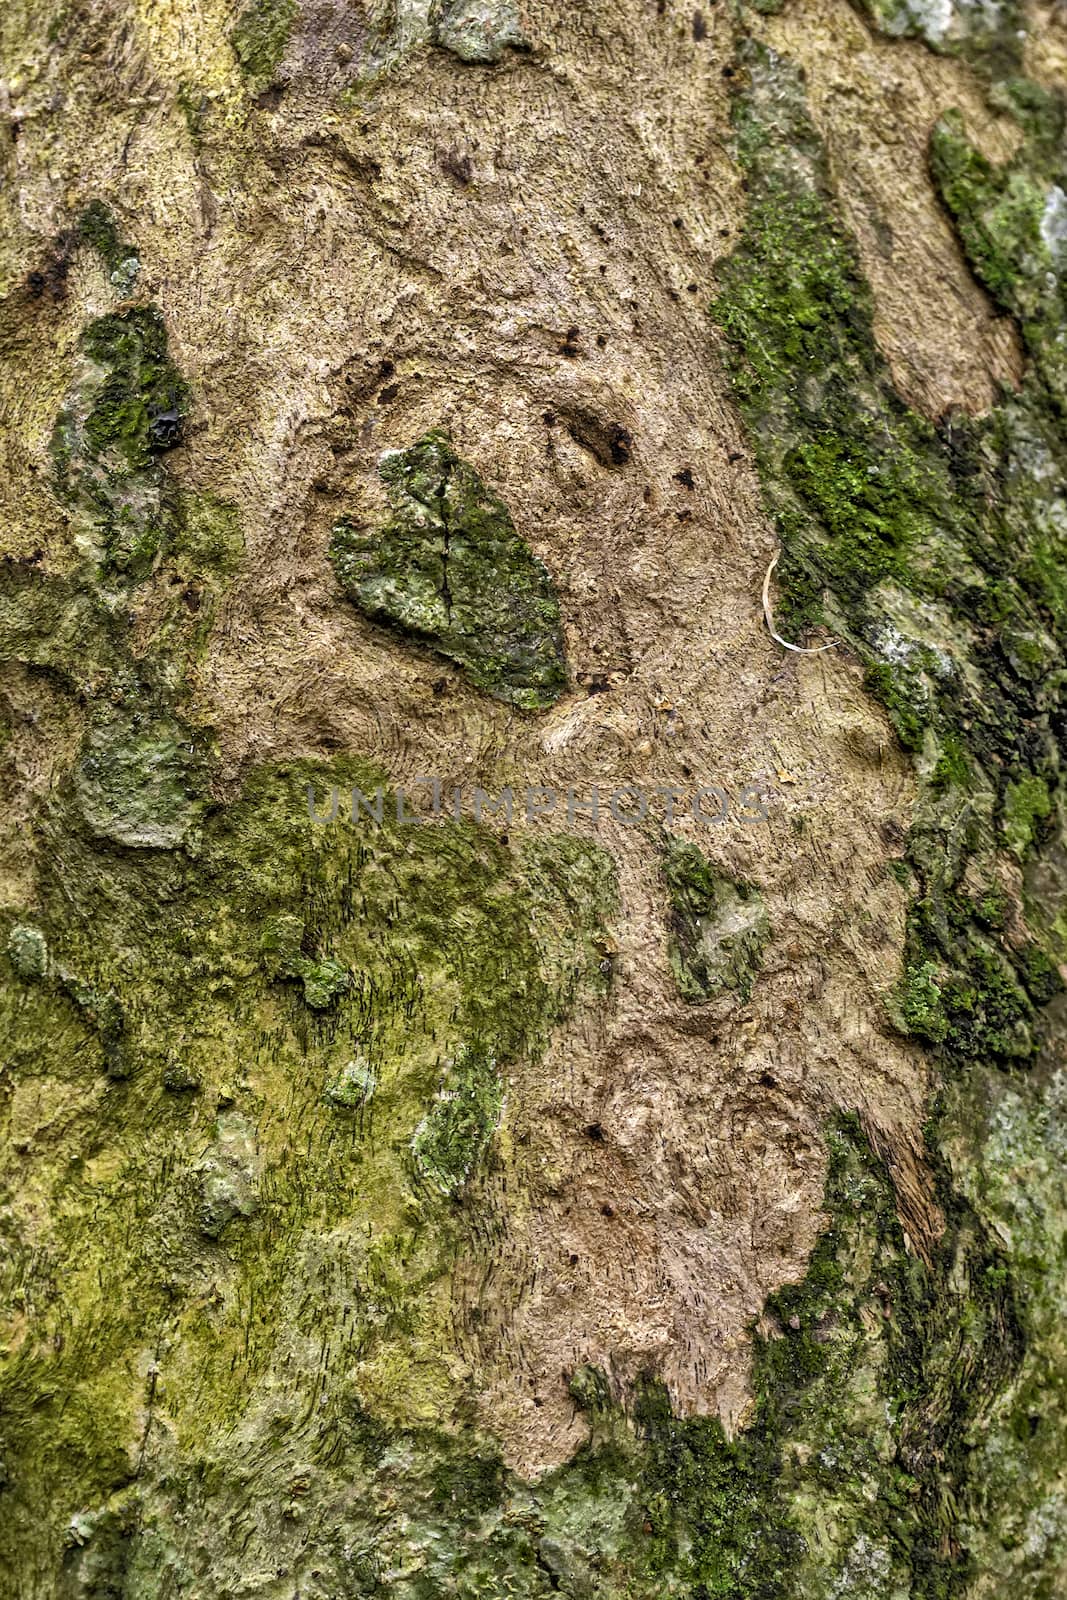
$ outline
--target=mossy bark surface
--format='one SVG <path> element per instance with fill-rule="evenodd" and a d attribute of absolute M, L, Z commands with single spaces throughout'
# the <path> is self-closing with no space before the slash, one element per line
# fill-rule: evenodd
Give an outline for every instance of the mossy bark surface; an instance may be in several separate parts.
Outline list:
<path fill-rule="evenodd" d="M 1049 6 L 831 0 L 706 7 L 600 3 L 11 0 L 0 31 L 0 1600 L 177 1600 L 226 1595 L 775 1600 L 1055 1600 L 1067 1587 L 1066 1093 L 1067 803 L 1061 752 L 1067 720 L 1067 32 Z"/>

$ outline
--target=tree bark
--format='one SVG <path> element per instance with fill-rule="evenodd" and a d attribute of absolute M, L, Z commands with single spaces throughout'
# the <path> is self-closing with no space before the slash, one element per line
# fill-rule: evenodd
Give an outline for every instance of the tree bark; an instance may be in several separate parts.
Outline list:
<path fill-rule="evenodd" d="M 1067 707 L 1066 29 L 1057 6 L 897 0 L 550 5 L 539 0 L 172 0 L 11 0 L 0 26 L 0 785 L 0 1597 L 264 1596 L 950 1597 L 1055 1596 L 1067 1585 L 1064 1005 L 1067 880 L 1060 745 Z"/>

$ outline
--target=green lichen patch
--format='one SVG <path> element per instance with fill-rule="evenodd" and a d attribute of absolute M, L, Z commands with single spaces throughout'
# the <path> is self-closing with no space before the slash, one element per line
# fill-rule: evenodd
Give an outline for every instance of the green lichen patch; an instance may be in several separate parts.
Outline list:
<path fill-rule="evenodd" d="M 383 456 L 379 469 L 389 492 L 391 515 L 382 528 L 370 529 L 343 518 L 334 528 L 329 552 L 337 575 L 349 598 L 372 620 L 389 623 L 459 665 L 481 690 L 526 709 L 541 709 L 553 703 L 567 686 L 559 607 L 548 573 L 517 534 L 506 506 L 454 452 L 446 435 L 434 431 L 410 448 Z"/>
<path fill-rule="evenodd" d="M 451 1197 L 460 1192 L 486 1151 L 499 1119 L 503 1096 L 495 1059 L 483 1047 L 464 1045 L 448 1065 L 433 1105 L 412 1136 L 412 1153 L 418 1176 L 442 1194 Z"/>
<path fill-rule="evenodd" d="M 1018 318 L 1033 367 L 1060 409 L 1067 407 L 1067 228 L 1067 152 L 1064 147 L 1064 102 L 1022 82 L 1010 106 L 1030 132 L 1013 158 L 999 166 L 986 159 L 969 141 L 959 112 L 947 112 L 932 131 L 930 147 L 930 170 L 938 192 L 956 224 L 962 244 L 975 274 L 999 304 Z M 1034 95 L 1042 95 L 1042 106 L 1034 105 Z M 1027 87 L 1032 93 L 1018 100 Z"/>
<path fill-rule="evenodd" d="M 230 41 L 242 72 L 256 87 L 261 88 L 269 84 L 282 60 L 298 10 L 297 0 L 252 0 L 241 13 L 230 35 Z"/>
<path fill-rule="evenodd" d="M 1016 0 L 854 0 L 859 11 L 878 29 L 892 38 L 908 37 L 919 38 L 939 53 L 959 55 L 999 77 L 1016 69 L 1022 54 L 1024 9 Z"/>
<path fill-rule="evenodd" d="M 140 261 L 136 249 L 123 240 L 111 211 L 101 200 L 93 200 L 77 218 L 76 233 L 78 238 L 96 250 L 109 275 L 109 281 L 119 294 L 125 295 L 130 292 L 140 272 Z"/>
<path fill-rule="evenodd" d="M 695 845 L 673 840 L 668 848 L 663 869 L 670 909 L 668 957 L 682 996 L 691 1003 L 702 1003 L 727 989 L 748 1000 L 771 931 L 761 894 L 751 885 L 735 882 L 715 869 Z"/>
<path fill-rule="evenodd" d="M 183 576 L 203 578 L 229 578 L 237 571 L 244 556 L 244 537 L 237 508 L 231 503 L 209 493 L 186 493 L 179 497 L 168 556 L 175 569 Z"/>
<path fill-rule="evenodd" d="M 47 942 L 42 932 L 31 925 L 15 924 L 8 935 L 7 954 L 12 966 L 19 977 L 27 981 L 44 978 L 48 971 L 48 951 Z"/>
<path fill-rule="evenodd" d="M 171 713 L 152 706 L 150 699 L 141 708 L 115 708 L 100 713 L 89 727 L 74 774 L 74 795 L 79 812 L 95 835 L 129 847 L 170 850 L 186 842 L 204 811 L 211 753 L 205 737 Z"/>
<path fill-rule="evenodd" d="M 351 982 L 351 976 L 344 965 L 331 957 L 304 948 L 307 934 L 304 922 L 294 915 L 286 913 L 268 922 L 260 942 L 260 947 L 266 969 L 274 976 L 300 980 L 304 1003 L 314 1010 L 326 1010 L 346 992 Z"/>
<path fill-rule="evenodd" d="M 313 1464 L 317 1498 L 339 1536 L 314 1540 L 316 1562 L 350 1576 L 357 1552 L 403 1560 L 425 1530 L 457 1530 L 432 1558 L 442 1583 L 460 1572 L 487 1529 L 500 1528 L 482 1562 L 487 1584 L 514 1569 L 540 1574 L 526 1524 L 507 1521 L 500 1464 L 470 1423 L 448 1292 L 458 1254 L 481 1251 L 475 1177 L 502 1115 L 506 1068 L 537 1055 L 566 1007 L 604 992 L 602 908 L 617 895 L 607 856 L 590 842 L 543 839 L 530 863 L 479 826 L 449 822 L 412 829 L 390 821 L 372 829 L 312 821 L 306 788 L 376 789 L 382 776 L 356 761 L 254 771 L 234 804 L 204 808 L 184 850 L 121 847 L 84 825 L 73 796 L 58 791 L 42 815 L 37 905 L 3 929 L 0 945 L 22 948 L 14 927 L 36 929 L 48 946 L 47 976 L 21 976 L 9 957 L 0 963 L 0 1086 L 107 1098 L 111 1114 L 72 1121 L 61 1160 L 31 1142 L 17 1169 L 21 1184 L 30 1170 L 51 1221 L 43 1231 L 7 1205 L 12 1168 L 0 1168 L 0 1305 L 31 1316 L 42 1337 L 0 1359 L 0 1449 L 10 1473 L 1 1541 L 17 1560 L 60 1561 L 68 1520 L 136 1487 L 129 1570 L 146 1571 L 161 1559 L 217 1588 L 218 1571 L 248 1570 L 243 1537 L 213 1540 L 208 1578 L 188 1508 L 247 1492 L 249 1453 L 273 1460 L 277 1426 L 295 1441 L 310 1418 L 309 1457 L 255 1490 L 262 1505 L 280 1498 L 270 1561 L 294 1527 L 287 1484 Z M 417 1534 L 389 1509 L 397 1493 L 421 1518 Z M 139 1379 L 150 1351 L 160 1427 Z M 384 1460 L 366 1417 L 373 1416 L 399 1455 Z M 446 1424 L 455 1438 L 417 1430 Z"/>
<path fill-rule="evenodd" d="M 337 1074 L 324 1090 L 324 1097 L 331 1105 L 348 1110 L 363 1108 L 372 1097 L 377 1083 L 377 1074 L 364 1057 L 357 1057 L 345 1063 Z"/>
<path fill-rule="evenodd" d="M 106 569 L 136 580 L 147 574 L 163 544 L 170 516 L 161 456 L 180 442 L 188 401 L 187 388 L 170 359 L 163 317 L 154 306 L 140 306 L 96 319 L 86 327 L 78 344 L 84 368 L 54 428 L 51 445 L 57 493 L 83 522 L 91 550 Z"/>

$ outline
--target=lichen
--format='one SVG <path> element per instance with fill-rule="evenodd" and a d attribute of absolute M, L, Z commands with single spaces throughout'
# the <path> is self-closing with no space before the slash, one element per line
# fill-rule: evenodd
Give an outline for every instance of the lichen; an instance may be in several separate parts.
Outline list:
<path fill-rule="evenodd" d="M 180 442 L 188 400 L 187 388 L 168 355 L 166 330 L 160 312 L 153 306 L 138 306 L 95 319 L 86 327 L 79 342 L 82 371 L 55 426 L 51 445 L 57 493 L 84 524 L 92 552 L 106 568 L 132 578 L 143 577 L 150 569 L 164 541 L 170 514 L 161 456 Z"/>
<path fill-rule="evenodd" d="M 503 1097 L 495 1059 L 478 1045 L 463 1045 L 448 1064 L 433 1105 L 412 1136 L 412 1154 L 419 1177 L 450 1198 L 460 1192 L 485 1152 L 499 1121 Z"/>
<path fill-rule="evenodd" d="M 1018 1458 L 1021 1372 L 1051 1369 L 1051 1331 L 1019 1316 L 1033 1278 L 1032 1241 L 1021 1249 L 988 1202 L 980 1122 L 1016 1095 L 1039 1118 L 1045 1046 L 1058 1035 L 1063 944 L 1053 917 L 1005 901 L 1006 853 L 1043 887 L 1045 908 L 1055 907 L 1062 801 L 1057 743 L 1066 679 L 1063 391 L 1056 193 L 1062 186 L 1062 106 L 1030 85 L 1002 81 L 996 93 L 1027 134 L 1018 156 L 998 169 L 972 151 L 956 116 L 939 123 L 931 145 L 932 172 L 979 277 L 1020 323 L 1031 361 L 1022 388 L 980 419 L 948 414 L 935 429 L 902 403 L 874 340 L 871 297 L 839 214 L 826 161 L 804 108 L 801 79 L 771 51 L 745 47 L 736 112 L 737 145 L 748 183 L 749 212 L 740 248 L 721 266 L 717 315 L 731 341 L 733 384 L 756 450 L 765 496 L 783 542 L 781 606 L 794 630 L 820 621 L 851 646 L 916 766 L 920 797 L 900 871 L 910 893 L 902 979 L 888 1001 L 891 1021 L 928 1047 L 941 1089 L 926 1132 L 947 1231 L 928 1267 L 909 1250 L 894 1217 L 892 1188 L 870 1163 L 841 1187 L 860 1145 L 841 1167 L 833 1142 L 826 1204 L 834 1219 L 801 1286 L 781 1291 L 768 1306 L 783 1332 L 757 1355 L 756 1373 L 773 1369 L 785 1499 L 798 1529 L 818 1506 L 818 1533 L 799 1562 L 795 1593 L 956 1595 L 999 1574 L 1042 1571 L 1024 1547 L 1006 1554 L 1021 1513 L 1001 1463 Z M 1054 1486 L 1067 1456 L 1067 1436 L 1048 1428 L 1041 1481 Z M 871 1218 L 876 1246 L 859 1241 L 851 1198 L 879 1193 Z M 872 1262 L 870 1310 L 857 1320 L 855 1265 Z M 787 1443 L 796 1418 L 812 1416 L 801 1431 L 798 1450 Z M 1048 1562 L 1034 1594 L 1055 1592 Z M 841 1276 L 843 1240 L 854 1262 Z"/>
<path fill-rule="evenodd" d="M 440 47 L 453 53 L 463 62 L 474 64 L 491 64 L 499 61 L 506 49 L 529 49 L 529 42 L 522 27 L 518 7 L 509 0 L 441 0 L 432 13 L 433 39 Z"/>
<path fill-rule="evenodd" d="M 703 1003 L 724 990 L 734 990 L 743 1001 L 749 999 L 770 933 L 766 910 L 759 892 L 750 884 L 734 881 L 714 868 L 695 845 L 675 840 L 669 844 L 662 869 L 670 908 L 668 959 L 682 996 L 691 1003 Z"/>
<path fill-rule="evenodd" d="M 172 849 L 186 841 L 203 813 L 211 752 L 206 738 L 173 714 L 159 710 L 148 700 L 132 707 L 109 708 L 94 718 L 87 733 L 74 774 L 74 792 L 79 812 L 94 834 L 126 846 L 155 849 Z"/>
<path fill-rule="evenodd" d="M 498 698 L 532 711 L 551 705 L 567 685 L 559 607 L 547 571 L 518 535 L 505 504 L 453 450 L 447 436 L 437 430 L 407 449 L 383 455 L 379 470 L 389 492 L 392 516 L 379 528 L 367 528 L 345 517 L 334 528 L 329 552 L 337 575 L 349 598 L 372 620 L 388 623 L 462 667 L 475 685 Z"/>
<path fill-rule="evenodd" d="M 892 38 L 908 37 L 919 38 L 939 53 L 959 55 L 999 77 L 1016 68 L 1022 55 L 1023 9 L 1016 0 L 854 0 L 859 11 L 877 28 Z"/>
<path fill-rule="evenodd" d="M 230 34 L 230 41 L 242 72 L 255 88 L 265 88 L 271 81 L 284 55 L 294 21 L 298 13 L 297 0 L 251 0 L 239 16 Z"/>
<path fill-rule="evenodd" d="M 195 851 L 121 846 L 84 826 L 72 793 L 59 792 L 44 812 L 35 912 L 10 918 L 0 941 L 17 952 L 31 927 L 48 946 L 47 976 L 0 972 L 1 1072 L 19 1082 L 52 1077 L 122 1097 L 100 1140 L 90 1120 L 78 1126 L 70 1164 L 39 1170 L 60 1235 L 27 1236 L 12 1218 L 0 1267 L 4 1305 L 31 1310 L 43 1342 L 14 1349 L 0 1369 L 0 1447 L 10 1470 L 4 1543 L 19 1559 L 58 1560 L 71 1516 L 86 1515 L 84 1551 L 96 1540 L 94 1518 L 118 1496 L 130 1514 L 129 1572 L 163 1561 L 190 1583 L 202 1559 L 187 1508 L 238 1494 L 249 1467 L 241 1431 L 278 1426 L 280 1397 L 301 1408 L 317 1367 L 309 1346 L 343 1349 L 321 1405 L 312 1400 L 320 1492 L 339 1536 L 318 1541 L 314 1561 L 350 1577 L 356 1551 L 402 1554 L 430 1528 L 457 1530 L 434 1558 L 442 1578 L 461 1569 L 483 1515 L 498 1531 L 484 1560 L 490 1574 L 538 1568 L 526 1530 L 506 1520 L 500 1461 L 468 1422 L 448 1298 L 449 1277 L 480 1222 L 474 1193 L 503 1111 L 506 1068 L 542 1049 L 556 1020 L 582 996 L 595 1004 L 611 977 L 600 969 L 616 892 L 610 858 L 590 841 L 540 836 L 528 857 L 475 824 L 447 822 L 411 829 L 390 820 L 372 829 L 311 821 L 306 786 L 377 787 L 382 776 L 353 759 L 254 771 L 234 803 L 203 807 Z M 165 1470 L 132 1373 L 146 1342 L 167 1326 L 151 1382 L 174 1442 Z M 225 1533 L 212 1544 L 212 1572 L 244 1570 L 255 1557 Z M 289 1492 L 281 1482 L 256 1490 L 288 1530 Z M 387 1509 L 397 1488 L 418 1508 L 418 1533 Z M 109 1023 L 121 1024 L 121 1077 L 110 1054 Z M 385 1463 L 374 1430 L 382 1429 L 397 1457 Z M 352 1481 L 361 1483 L 365 1514 L 350 1503 Z M 320 978 L 330 992 L 328 1008 L 313 1004 Z M 481 1507 L 457 1486 L 478 1480 Z"/>

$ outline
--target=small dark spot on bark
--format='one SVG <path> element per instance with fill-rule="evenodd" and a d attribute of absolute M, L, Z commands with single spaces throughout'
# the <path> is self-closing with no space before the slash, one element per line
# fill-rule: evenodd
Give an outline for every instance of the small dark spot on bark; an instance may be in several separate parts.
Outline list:
<path fill-rule="evenodd" d="M 684 225 L 683 223 L 683 219 L 677 217 L 673 219 L 673 226 L 677 229 L 682 229 Z"/>
<path fill-rule="evenodd" d="M 606 1137 L 602 1125 L 597 1121 L 586 1126 L 584 1130 L 585 1136 L 593 1142 L 601 1143 L 605 1142 Z"/>
<path fill-rule="evenodd" d="M 580 408 L 563 413 L 563 420 L 572 438 L 590 453 L 604 468 L 624 465 L 630 461 L 632 453 L 632 434 L 618 422 L 605 421 L 591 411 Z"/>
<path fill-rule="evenodd" d="M 153 442 L 162 449 L 172 448 L 180 441 L 182 434 L 182 412 L 176 408 L 156 413 L 150 420 L 149 429 Z"/>
<path fill-rule="evenodd" d="M 560 347 L 560 353 L 570 358 L 577 357 L 581 353 L 578 344 L 578 340 L 580 336 L 580 330 L 575 326 L 568 328 L 565 338 Z"/>
<path fill-rule="evenodd" d="M 692 293 L 696 293 L 698 289 L 698 285 L 695 283 L 691 283 L 687 285 L 687 292 Z"/>
<path fill-rule="evenodd" d="M 398 395 L 400 391 L 400 386 L 397 382 L 389 385 L 382 389 L 377 398 L 377 404 L 382 405 L 391 403 Z"/>
<path fill-rule="evenodd" d="M 545 424 L 550 427 L 554 425 L 556 420 L 555 415 L 551 410 L 547 410 L 542 415 L 542 419 Z"/>
<path fill-rule="evenodd" d="M 445 152 L 440 159 L 441 169 L 461 186 L 469 186 L 473 176 L 473 168 L 470 155 L 454 148 Z"/>
<path fill-rule="evenodd" d="M 692 21 L 692 33 L 693 39 L 697 42 L 701 42 L 707 38 L 708 29 L 702 13 L 698 10 L 693 12 Z"/>
<path fill-rule="evenodd" d="M 735 68 L 731 65 L 725 65 L 722 70 L 722 76 L 727 79 L 733 78 L 735 74 Z"/>
<path fill-rule="evenodd" d="M 284 84 L 271 84 L 256 97 L 255 104 L 261 109 L 268 111 L 276 110 L 280 104 L 285 92 Z"/>
<path fill-rule="evenodd" d="M 607 1218 L 612 1218 L 616 1215 L 614 1209 L 610 1203 L 606 1202 L 600 1207 L 601 1214 Z"/>
<path fill-rule="evenodd" d="M 691 468 L 687 464 L 673 475 L 675 481 L 682 485 L 686 489 L 692 491 L 695 486 L 695 482 Z"/>
<path fill-rule="evenodd" d="M 777 1081 L 773 1075 L 769 1072 L 765 1072 L 760 1075 L 759 1081 L 760 1085 L 766 1088 L 777 1088 Z"/>
<path fill-rule="evenodd" d="M 686 522 L 692 519 L 692 511 L 687 508 L 676 512 L 676 517 L 679 522 Z"/>
<path fill-rule="evenodd" d="M 732 451 L 728 453 L 728 463 L 733 464 L 743 459 L 743 453 L 739 451 Z"/>
<path fill-rule="evenodd" d="M 182 599 L 189 611 L 195 613 L 199 611 L 202 603 L 202 592 L 194 585 L 187 585 L 182 592 Z"/>
<path fill-rule="evenodd" d="M 25 280 L 28 293 L 32 299 L 41 299 L 47 291 L 54 303 L 65 298 L 69 268 L 69 260 L 65 251 L 56 255 L 42 268 L 30 272 Z"/>

